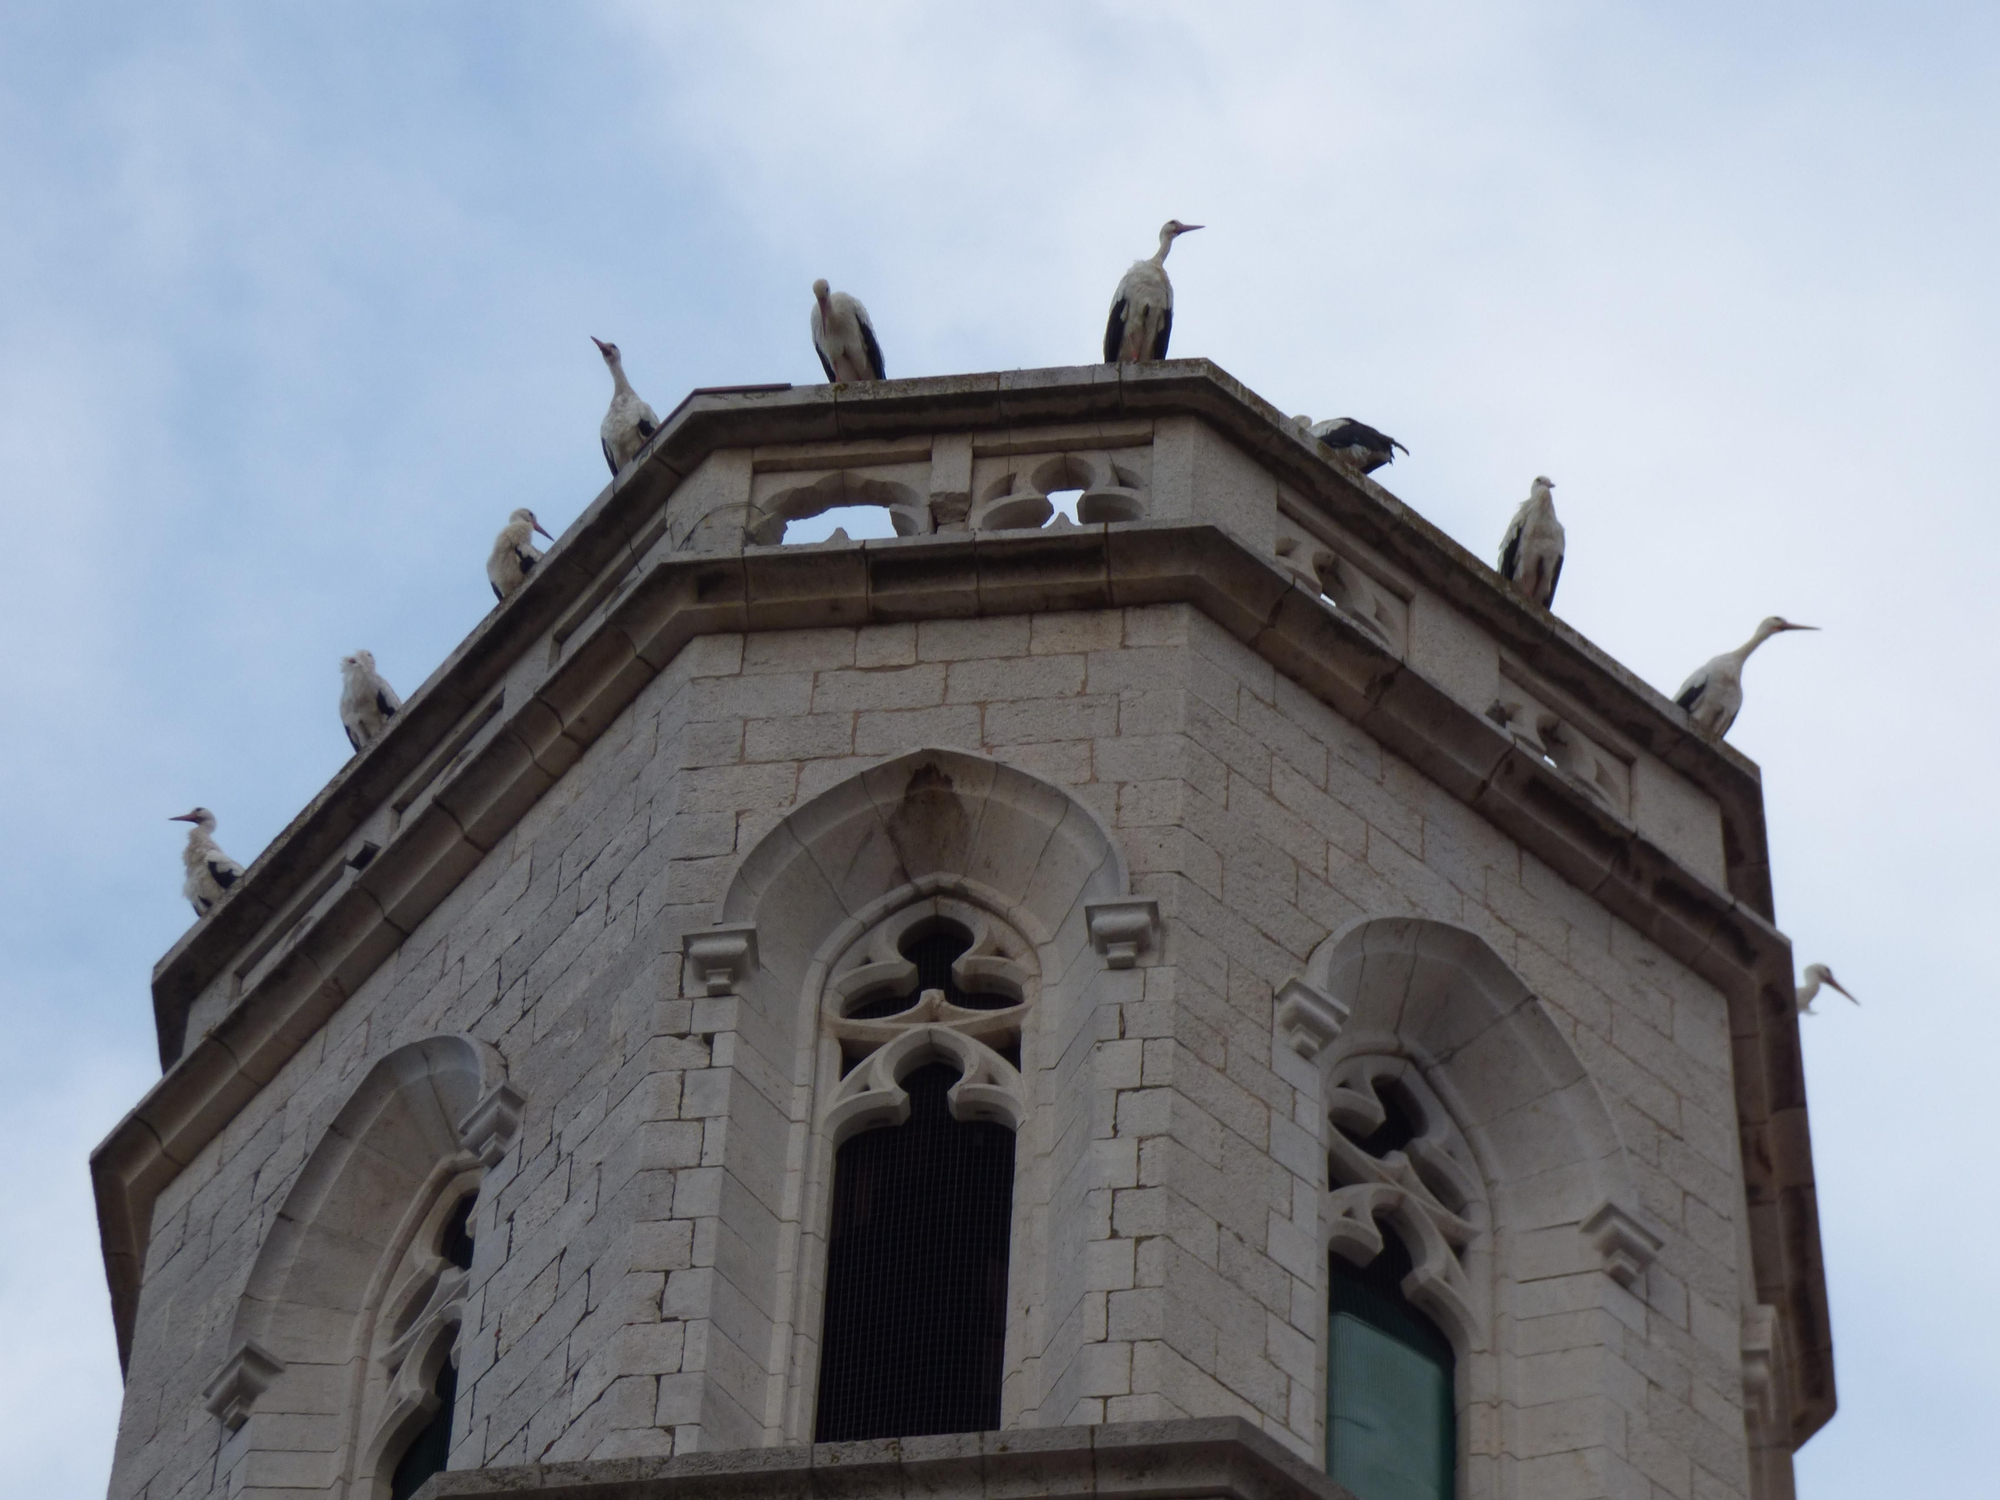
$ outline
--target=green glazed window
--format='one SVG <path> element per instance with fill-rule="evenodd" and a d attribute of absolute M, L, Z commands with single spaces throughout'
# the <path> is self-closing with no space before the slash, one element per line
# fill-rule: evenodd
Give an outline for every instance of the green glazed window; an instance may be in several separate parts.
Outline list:
<path fill-rule="evenodd" d="M 1362 1500 L 1450 1500 L 1454 1493 L 1456 1429 L 1453 1390 L 1453 1354 L 1448 1341 L 1403 1295 L 1399 1284 L 1410 1268 L 1409 1258 L 1393 1234 L 1385 1234 L 1386 1249 L 1368 1268 L 1356 1268 L 1336 1253 L 1329 1256 L 1329 1343 L 1327 1389 L 1327 1472 Z"/>

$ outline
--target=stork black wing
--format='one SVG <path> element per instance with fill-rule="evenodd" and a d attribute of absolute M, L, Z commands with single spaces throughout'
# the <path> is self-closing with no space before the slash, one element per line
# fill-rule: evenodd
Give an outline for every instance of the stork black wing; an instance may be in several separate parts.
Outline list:
<path fill-rule="evenodd" d="M 829 383 L 835 383 L 837 378 L 834 367 L 816 339 L 815 350 Z"/>
<path fill-rule="evenodd" d="M 869 367 L 873 378 L 878 380 L 886 378 L 886 369 L 880 347 L 871 324 L 863 318 L 859 323 L 868 359 Z"/>
<path fill-rule="evenodd" d="M 1104 362 L 1116 364 L 1119 360 L 1125 329 L 1127 306 L 1125 299 L 1120 298 L 1112 305 L 1107 324 L 1104 343 Z"/>
<path fill-rule="evenodd" d="M 538 559 L 538 555 L 524 548 L 517 548 L 516 553 L 518 564 L 524 576 L 530 572 Z"/>
<path fill-rule="evenodd" d="M 1517 575 L 1522 528 L 1517 524 L 1512 524 L 1504 537 L 1499 570 L 1506 578 L 1514 579 Z"/>
<path fill-rule="evenodd" d="M 1150 357 L 1155 360 L 1164 360 L 1167 356 L 1173 317 L 1171 305 L 1163 311 L 1159 330 Z"/>
<path fill-rule="evenodd" d="M 1551 574 L 1548 589 L 1548 596 L 1544 603 L 1544 608 L 1552 608 L 1553 601 L 1560 577 L 1563 565 L 1563 556 L 1558 556 Z"/>
<path fill-rule="evenodd" d="M 491 586 L 497 600 L 504 600 L 505 595 L 502 589 L 497 583 L 493 583 L 489 580 Z"/>
<path fill-rule="evenodd" d="M 1704 677 L 1690 682 L 1675 700 L 1676 704 L 1691 713 L 1707 682 Z"/>
<path fill-rule="evenodd" d="M 657 423 L 650 419 L 641 417 L 635 425 L 642 441 L 650 440 L 658 430 Z"/>
<path fill-rule="evenodd" d="M 398 706 L 390 702 L 386 694 L 378 690 L 376 697 L 378 709 L 385 718 L 393 718 L 398 711 Z"/>
<path fill-rule="evenodd" d="M 359 752 L 362 748 L 361 739 L 352 726 L 343 723 L 343 727 L 350 741 L 351 746 L 354 751 Z"/>
<path fill-rule="evenodd" d="M 618 473 L 618 465 L 609 442 L 601 439 L 601 448 L 609 469 L 614 476 Z"/>
<path fill-rule="evenodd" d="M 207 863 L 208 870 L 219 886 L 227 890 L 235 881 L 242 872 L 229 863 L 220 864 L 210 859 Z"/>

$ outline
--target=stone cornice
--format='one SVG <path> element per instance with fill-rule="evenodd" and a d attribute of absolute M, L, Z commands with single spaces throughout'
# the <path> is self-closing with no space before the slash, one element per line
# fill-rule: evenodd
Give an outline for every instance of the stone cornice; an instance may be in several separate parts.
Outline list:
<path fill-rule="evenodd" d="M 1784 1306 L 1800 1349 L 1805 1432 L 1832 1414 L 1831 1357 L 1788 943 L 1756 909 L 1694 875 L 1486 718 L 1458 702 L 1221 528 L 1155 521 L 1051 531 L 941 535 L 826 547 L 674 555 L 648 566 L 478 748 L 442 775 L 436 792 L 327 909 L 304 923 L 284 957 L 177 1062 L 92 1157 L 120 1348 L 128 1345 L 147 1225 L 156 1193 L 306 1041 L 690 640 L 705 634 L 1180 602 L 1194 606 L 1703 976 L 1728 996 L 1736 1053 L 1735 1079 L 1759 1300 Z M 454 660 L 475 659 L 484 639 L 517 632 L 500 610 Z M 258 867 L 274 880 L 288 854 L 268 851 Z M 375 783 L 370 752 L 344 774 Z M 314 831 L 299 843 L 336 853 L 338 842 Z M 451 695 L 466 713 L 485 686 Z M 190 941 L 178 961 L 195 964 Z"/>

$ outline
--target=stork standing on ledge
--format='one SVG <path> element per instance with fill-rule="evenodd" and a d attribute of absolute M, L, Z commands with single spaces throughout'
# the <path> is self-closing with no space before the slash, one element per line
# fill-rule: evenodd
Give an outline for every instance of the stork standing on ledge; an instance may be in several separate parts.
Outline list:
<path fill-rule="evenodd" d="M 623 370 L 620 351 L 616 345 L 592 337 L 614 379 L 614 391 L 609 408 L 600 428 L 601 442 L 605 458 L 614 477 L 637 455 L 658 429 L 658 415 L 631 387 Z"/>
<path fill-rule="evenodd" d="M 1804 983 L 1797 987 L 1796 995 L 1798 1014 L 1819 1014 L 1812 1009 L 1811 1003 L 1823 986 L 1833 989 L 1858 1006 L 1860 1002 L 1840 984 L 1826 965 L 1815 963 L 1807 966 L 1803 972 Z"/>
<path fill-rule="evenodd" d="M 886 379 L 886 369 L 870 316 L 860 300 L 845 292 L 832 292 L 824 277 L 812 283 L 815 302 L 810 321 L 813 344 L 830 383 Z"/>
<path fill-rule="evenodd" d="M 1764 642 L 1780 632 L 1815 629 L 1819 627 L 1796 624 L 1775 616 L 1764 619 L 1748 641 L 1736 649 L 1716 656 L 1686 680 L 1674 701 L 1690 714 L 1698 731 L 1711 741 L 1720 741 L 1732 726 L 1743 702 L 1741 675 L 1747 658 Z"/>
<path fill-rule="evenodd" d="M 402 706 L 399 696 L 377 671 L 371 651 L 360 649 L 341 659 L 342 689 L 339 702 L 340 717 L 353 749 L 358 753 L 378 738 Z"/>
<path fill-rule="evenodd" d="M 529 573 L 543 555 L 529 540 L 531 533 L 539 533 L 545 537 L 551 536 L 540 524 L 530 509 L 524 507 L 512 511 L 508 524 L 497 534 L 487 565 L 487 573 L 497 599 L 504 600 L 521 587 Z"/>
<path fill-rule="evenodd" d="M 1398 449 L 1407 455 L 1409 450 L 1397 441 L 1373 427 L 1349 417 L 1322 422 L 1311 427 L 1311 434 L 1331 452 L 1366 474 L 1392 462 Z"/>
<path fill-rule="evenodd" d="M 1172 287 L 1163 265 L 1177 236 L 1203 228 L 1170 219 L 1160 229 L 1159 246 L 1152 258 L 1135 262 L 1118 284 L 1105 332 L 1103 361 L 1114 364 L 1166 359 L 1171 331 L 1173 307 Z"/>
<path fill-rule="evenodd" d="M 192 823 L 183 855 L 186 873 L 182 893 L 191 903 L 198 917 L 205 916 L 244 873 L 243 866 L 222 852 L 213 837 L 216 821 L 215 815 L 204 807 L 197 807 L 190 812 L 169 820 Z"/>
<path fill-rule="evenodd" d="M 1518 507 L 1501 543 L 1499 570 L 1524 598 L 1546 609 L 1551 607 L 1564 560 L 1565 532 L 1555 514 L 1552 494 L 1553 482 L 1542 475 L 1532 481 L 1530 496 Z"/>

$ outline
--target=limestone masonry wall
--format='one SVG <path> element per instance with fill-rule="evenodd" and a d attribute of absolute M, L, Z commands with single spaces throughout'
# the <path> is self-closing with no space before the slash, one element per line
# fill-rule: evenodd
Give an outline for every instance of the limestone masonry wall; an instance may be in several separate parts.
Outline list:
<path fill-rule="evenodd" d="M 726 1237 L 729 1135 L 762 1135 L 780 1176 L 805 1170 L 787 1133 L 800 1108 L 783 1084 L 744 1072 L 732 1006 L 683 986 L 682 933 L 707 927 L 741 859 L 795 807 L 913 745 L 990 755 L 1067 791 L 1114 831 L 1136 891 L 1159 902 L 1159 946 L 1131 970 L 1102 973 L 1073 1017 L 1084 1047 L 1042 1059 L 1051 1110 L 1062 1078 L 1088 1077 L 1100 1092 L 1078 1118 L 1023 1141 L 1084 1165 L 1061 1231 L 1077 1253 L 1049 1275 L 1037 1347 L 1010 1352 L 1010 1407 L 1032 1425 L 1239 1414 L 1308 1459 L 1319 1452 L 1325 1246 L 1318 1088 L 1282 1043 L 1273 997 L 1332 935 L 1367 917 L 1415 916 L 1468 929 L 1528 985 L 1595 1082 L 1629 1160 L 1630 1212 L 1658 1236 L 1657 1254 L 1628 1287 L 1608 1279 L 1577 1226 L 1537 1223 L 1531 1189 L 1493 1182 L 1493 1244 L 1484 1262 L 1492 1334 L 1466 1359 L 1469 1494 L 1748 1494 L 1742 1328 L 1752 1306 L 1725 998 L 1189 605 L 706 636 L 694 639 L 159 1196 L 153 1213 L 112 1495 L 317 1492 L 344 1460 L 333 1450 L 299 1451 L 283 1402 L 322 1399 L 278 1381 L 234 1434 L 204 1408 L 203 1390 L 229 1355 L 238 1297 L 308 1154 L 363 1073 L 399 1046 L 449 1032 L 491 1043 L 524 1103 L 517 1138 L 484 1180 L 464 1316 L 454 1468 L 798 1441 L 784 1396 L 788 1348 L 740 1347 L 717 1332 L 790 1268 L 755 1264 L 770 1249 Z"/>

